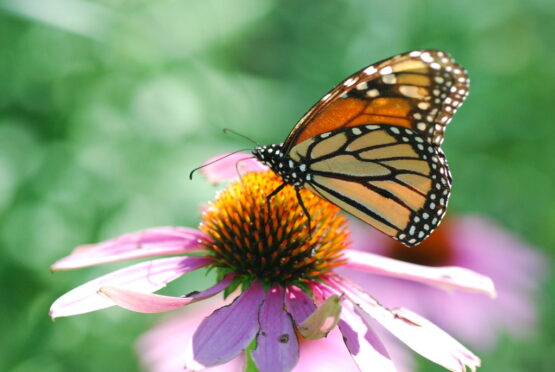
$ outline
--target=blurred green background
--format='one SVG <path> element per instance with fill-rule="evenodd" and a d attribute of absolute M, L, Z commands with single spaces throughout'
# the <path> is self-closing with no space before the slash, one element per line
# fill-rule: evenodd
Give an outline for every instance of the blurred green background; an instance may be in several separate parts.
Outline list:
<path fill-rule="evenodd" d="M 555 6 L 554 0 L 428 1 L 374 0 L 203 0 L 0 0 L 0 371 L 131 371 L 140 369 L 133 351 L 135 339 L 159 317 L 114 309 L 51 322 L 46 312 L 54 299 L 76 285 L 121 265 L 50 274 L 49 265 L 79 244 L 94 242 L 126 232 L 153 226 L 168 225 L 197 226 L 200 203 L 211 198 L 215 190 L 200 177 L 189 182 L 187 172 L 214 154 L 251 146 L 244 140 L 221 132 L 226 126 L 264 143 L 279 143 L 302 114 L 336 83 L 365 65 L 407 50 L 422 48 L 445 49 L 470 71 L 471 94 L 449 128 L 444 146 L 455 178 L 450 211 L 479 213 L 492 217 L 552 257 L 555 253 Z M 504 339 L 492 353 L 479 353 L 485 363 L 481 371 L 552 371 L 555 365 L 555 280 L 551 276 L 545 284 L 540 306 L 541 325 L 527 340 Z M 421 360 L 422 370 L 441 370 Z M 180 285 L 193 287 L 200 276 Z"/>

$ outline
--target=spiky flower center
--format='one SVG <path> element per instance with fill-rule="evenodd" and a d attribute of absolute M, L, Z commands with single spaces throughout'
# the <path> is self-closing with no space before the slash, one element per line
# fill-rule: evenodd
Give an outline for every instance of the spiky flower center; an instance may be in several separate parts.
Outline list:
<path fill-rule="evenodd" d="M 268 283 L 295 284 L 302 285 L 321 276 L 333 268 L 343 264 L 342 251 L 347 247 L 349 234 L 346 219 L 335 206 L 317 197 L 308 191 L 301 190 L 301 197 L 311 219 L 311 227 L 308 226 L 308 220 L 302 210 L 293 187 L 288 185 L 268 202 L 267 196 L 284 182 L 272 172 L 268 171 L 263 173 L 249 173 L 243 176 L 241 180 L 227 186 L 209 206 L 204 213 L 200 229 L 212 239 L 207 245 L 215 262 L 215 266 L 249 279 L 258 279 Z"/>

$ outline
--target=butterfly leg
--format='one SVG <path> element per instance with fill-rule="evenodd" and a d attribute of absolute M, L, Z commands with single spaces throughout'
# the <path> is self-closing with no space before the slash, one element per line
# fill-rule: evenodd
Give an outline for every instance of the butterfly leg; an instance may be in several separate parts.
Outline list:
<path fill-rule="evenodd" d="M 279 186 L 266 197 L 266 200 L 268 204 L 272 198 L 276 195 L 288 184 L 285 183 L 283 183 Z"/>
<path fill-rule="evenodd" d="M 295 187 L 297 199 L 301 208 L 303 212 L 307 218 L 308 227 L 309 231 L 309 237 L 312 238 L 311 217 L 303 202 L 302 197 L 300 193 L 300 189 Z"/>
<path fill-rule="evenodd" d="M 301 208 L 303 212 L 307 218 L 309 233 L 309 237 L 311 238 L 312 229 L 311 228 L 311 217 L 302 199 L 299 188 L 295 188 L 296 192 L 297 199 Z M 269 204 L 271 199 L 276 195 L 288 184 L 284 183 L 283 183 L 279 186 L 266 197 L 266 202 L 268 206 Z"/>
<path fill-rule="evenodd" d="M 270 213 L 269 213 L 271 209 L 270 210 L 269 204 L 272 198 L 280 192 L 286 185 L 286 183 L 283 183 L 279 186 L 269 194 L 266 198 L 266 206 L 265 204 L 266 210 L 264 210 L 268 212 L 268 218 Z"/>

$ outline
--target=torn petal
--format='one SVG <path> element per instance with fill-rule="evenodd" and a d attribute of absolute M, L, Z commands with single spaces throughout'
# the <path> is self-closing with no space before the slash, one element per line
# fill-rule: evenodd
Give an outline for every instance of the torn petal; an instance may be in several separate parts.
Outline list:
<path fill-rule="evenodd" d="M 337 276 L 328 282 L 333 287 L 342 292 L 356 305 L 355 310 L 365 322 L 369 323 L 368 317 L 373 318 L 396 337 L 416 352 L 449 370 L 455 372 L 466 372 L 467 366 L 473 371 L 480 366 L 480 359 L 445 332 L 430 322 L 410 311 L 402 308 L 390 309 L 385 308 L 367 294 L 358 289 L 347 281 Z"/>
<path fill-rule="evenodd" d="M 168 283 L 187 273 L 209 265 L 213 260 L 203 257 L 174 257 L 145 262 L 121 269 L 88 282 L 68 292 L 56 300 L 51 306 L 50 313 L 51 318 L 81 314 L 113 306 L 114 302 L 98 293 L 100 287 L 115 287 L 142 292 L 153 292 L 162 288 Z"/>
<path fill-rule="evenodd" d="M 253 282 L 248 289 L 241 294 L 232 304 L 218 309 L 202 321 L 195 333 L 187 351 L 187 359 L 186 368 L 193 370 L 198 370 L 225 363 L 239 355 L 251 343 L 259 329 L 258 317 L 260 307 L 264 300 L 265 295 L 263 286 L 258 282 Z"/>
<path fill-rule="evenodd" d="M 211 158 L 206 161 L 201 169 L 201 171 L 206 177 L 209 182 L 216 184 L 220 182 L 237 179 L 240 175 L 250 172 L 263 172 L 268 170 L 268 167 L 257 161 L 252 155 L 243 153 L 224 153 Z"/>
<path fill-rule="evenodd" d="M 96 244 L 77 246 L 70 255 L 59 260 L 51 266 L 51 270 L 65 270 L 85 267 L 112 262 L 149 257 L 187 253 L 193 251 L 203 250 L 200 240 L 207 239 L 206 235 L 195 229 L 180 227 L 158 227 L 127 234 Z"/>
<path fill-rule="evenodd" d="M 371 273 L 410 280 L 436 286 L 445 289 L 460 289 L 472 292 L 476 292 L 495 297 L 496 294 L 493 282 L 489 277 L 479 274 L 471 270 L 459 267 L 430 267 L 406 262 L 370 253 L 352 250 L 348 250 L 343 253 L 348 260 L 346 266 L 355 269 Z"/>
<path fill-rule="evenodd" d="M 407 309 L 401 308 L 394 309 L 382 309 L 388 311 L 388 315 L 382 311 L 374 311 L 374 315 L 371 315 L 399 339 L 416 352 L 453 372 L 466 372 L 467 367 L 474 371 L 480 366 L 481 362 L 479 358 L 457 341 L 445 332 L 430 322 Z M 358 313 L 364 316 L 368 316 L 362 310 Z M 364 310 L 369 310 L 370 306 L 366 308 L 360 307 Z"/>
<path fill-rule="evenodd" d="M 354 305 L 344 300 L 339 327 L 345 343 L 354 360 L 361 371 L 368 371 L 373 370 L 383 372 L 394 372 L 395 368 L 383 344 L 369 325 L 361 319 L 354 309 Z"/>
<path fill-rule="evenodd" d="M 180 297 L 166 296 L 149 293 L 139 292 L 116 287 L 103 287 L 98 291 L 107 297 L 117 305 L 132 311 L 144 313 L 158 313 L 173 310 L 187 305 L 213 296 L 228 287 L 231 283 L 234 277 L 232 274 L 227 274 L 224 279 L 212 287 L 204 291 L 195 294 L 189 297 Z"/>
<path fill-rule="evenodd" d="M 270 372 L 284 372 L 291 371 L 297 363 L 299 358 L 299 344 L 293 326 L 291 317 L 284 309 L 284 292 L 281 286 L 277 285 L 268 292 L 265 301 L 260 310 L 260 330 L 257 336 L 257 348 L 251 352 L 252 357 L 259 371 Z"/>
<path fill-rule="evenodd" d="M 307 318 L 303 322 L 297 326 L 297 329 L 304 338 L 312 340 L 318 339 L 326 336 L 337 324 L 341 311 L 341 301 L 340 297 L 335 295 L 328 298 Z"/>

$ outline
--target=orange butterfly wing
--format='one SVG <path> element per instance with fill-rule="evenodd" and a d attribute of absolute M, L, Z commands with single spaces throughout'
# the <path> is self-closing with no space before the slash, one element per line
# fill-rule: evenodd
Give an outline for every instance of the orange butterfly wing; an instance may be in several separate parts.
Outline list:
<path fill-rule="evenodd" d="M 284 152 L 288 153 L 293 146 L 310 138 L 335 129 L 371 124 L 380 124 L 393 125 L 408 128 L 425 137 L 428 141 L 437 145 L 442 143 L 445 128 L 468 94 L 468 78 L 465 70 L 454 62 L 446 52 L 430 50 L 421 50 L 398 55 L 367 67 L 354 74 L 335 87 L 310 109 L 296 125 L 284 143 Z"/>

